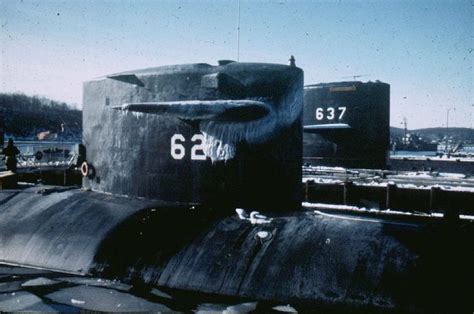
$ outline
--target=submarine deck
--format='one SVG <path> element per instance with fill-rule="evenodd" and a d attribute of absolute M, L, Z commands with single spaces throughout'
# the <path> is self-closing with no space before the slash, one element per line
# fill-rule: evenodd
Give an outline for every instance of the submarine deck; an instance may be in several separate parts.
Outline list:
<path fill-rule="evenodd" d="M 34 186 L 20 191 L 0 191 L 0 260 L 5 263 L 42 268 L 70 274 L 122 280 L 127 283 L 137 282 L 149 286 L 242 298 L 319 306 L 328 306 L 396 310 L 435 308 L 439 306 L 450 306 L 455 299 L 460 307 L 470 306 L 469 290 L 473 259 L 474 222 L 468 218 L 453 222 L 436 217 L 415 215 L 375 215 L 371 213 L 345 213 L 306 204 L 306 210 L 275 215 L 267 212 L 268 218 L 260 221 L 241 219 L 234 213 L 217 213 L 206 209 L 103 194 L 78 189 Z"/>

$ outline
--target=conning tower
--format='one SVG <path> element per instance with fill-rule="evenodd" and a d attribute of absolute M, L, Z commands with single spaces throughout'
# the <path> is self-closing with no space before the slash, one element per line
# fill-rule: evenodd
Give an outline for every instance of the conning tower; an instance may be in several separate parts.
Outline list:
<path fill-rule="evenodd" d="M 302 144 L 303 71 L 295 66 L 257 63 L 242 63 L 224 60 L 217 67 L 206 64 L 192 64 L 168 66 L 118 73 L 84 83 L 83 116 L 83 142 L 86 148 L 87 167 L 83 167 L 85 175 L 83 185 L 96 191 L 182 203 L 217 204 L 221 207 L 241 207 L 254 209 L 289 210 L 299 208 L 301 200 L 300 195 Z"/>
<path fill-rule="evenodd" d="M 304 126 L 303 149 L 304 161 L 314 165 L 339 166 L 358 168 L 371 168 L 382 169 L 387 167 L 389 144 L 390 98 L 390 85 L 382 82 L 369 82 L 365 83 L 357 81 L 349 82 L 326 83 L 304 86 Z"/>

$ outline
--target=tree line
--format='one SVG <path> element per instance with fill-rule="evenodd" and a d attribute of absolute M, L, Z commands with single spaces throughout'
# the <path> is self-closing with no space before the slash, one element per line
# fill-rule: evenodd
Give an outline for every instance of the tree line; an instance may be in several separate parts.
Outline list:
<path fill-rule="evenodd" d="M 0 119 L 3 118 L 3 128 L 6 135 L 20 139 L 35 139 L 38 133 L 46 131 L 58 134 L 58 139 L 67 140 L 80 140 L 82 133 L 82 111 L 74 108 L 66 103 L 52 100 L 44 97 L 34 96 L 29 96 L 19 93 L 8 94 L 4 93 L 0 93 Z"/>

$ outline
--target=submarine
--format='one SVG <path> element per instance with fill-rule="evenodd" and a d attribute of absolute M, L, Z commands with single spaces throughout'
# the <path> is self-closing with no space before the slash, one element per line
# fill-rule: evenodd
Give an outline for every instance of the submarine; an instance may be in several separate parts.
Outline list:
<path fill-rule="evenodd" d="M 387 211 L 351 211 L 324 209 L 302 202 L 301 180 L 303 116 L 303 71 L 294 65 L 235 62 L 223 59 L 217 66 L 206 64 L 186 64 L 122 72 L 85 82 L 83 86 L 83 148 L 81 152 L 82 188 L 47 186 L 34 186 L 23 189 L 0 191 L 0 263 L 141 283 L 147 286 L 242 298 L 300 304 L 327 312 L 447 312 L 455 310 L 473 310 L 472 296 L 474 223 L 470 218 L 449 215 L 421 215 Z"/>
<path fill-rule="evenodd" d="M 390 139 L 389 129 L 390 111 L 390 85 L 379 81 L 373 82 L 348 81 L 344 82 L 323 83 L 304 86 L 304 113 L 303 160 L 314 165 L 336 166 L 355 168 L 387 169 L 389 162 L 388 156 Z M 321 125 L 333 126 L 324 130 L 320 129 Z"/>

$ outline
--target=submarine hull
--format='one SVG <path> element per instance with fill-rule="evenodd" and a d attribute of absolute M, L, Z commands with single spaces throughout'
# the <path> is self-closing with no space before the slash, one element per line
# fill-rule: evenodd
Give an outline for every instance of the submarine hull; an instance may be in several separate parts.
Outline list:
<path fill-rule="evenodd" d="M 155 286 L 229 296 L 339 308 L 353 308 L 412 311 L 431 309 L 469 308 L 472 304 L 469 292 L 472 274 L 474 227 L 472 221 L 464 221 L 454 226 L 432 218 L 393 217 L 389 218 L 337 215 L 322 211 L 295 212 L 276 216 L 268 223 L 254 224 L 237 216 L 226 217 L 211 215 L 202 215 L 202 211 L 186 206 L 102 194 L 75 189 L 62 191 L 34 188 L 21 191 L 0 192 L 0 262 L 23 265 L 142 283 Z"/>

